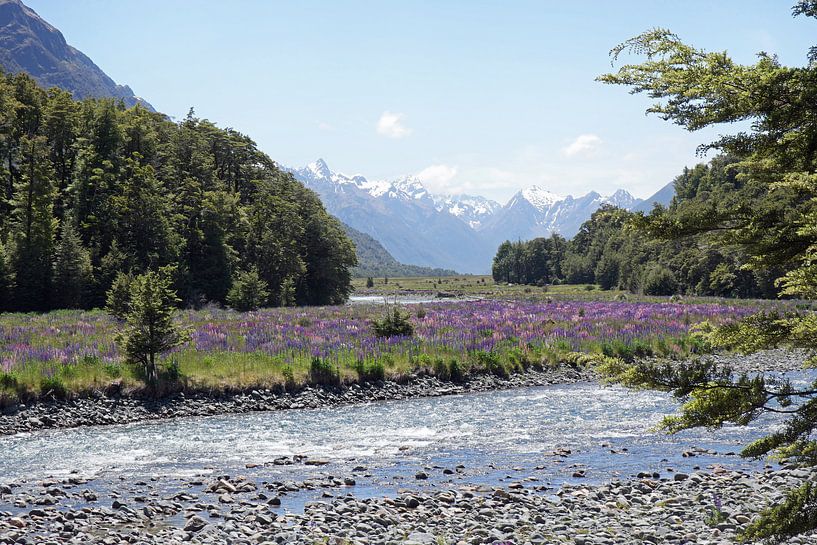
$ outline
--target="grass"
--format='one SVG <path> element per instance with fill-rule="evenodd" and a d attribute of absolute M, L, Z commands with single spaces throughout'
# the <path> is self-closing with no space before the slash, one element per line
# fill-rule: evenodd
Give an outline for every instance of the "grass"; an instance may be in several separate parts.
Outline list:
<path fill-rule="evenodd" d="M 530 286 L 515 284 L 495 283 L 490 275 L 460 275 L 449 277 L 407 277 L 383 278 L 373 278 L 374 287 L 366 288 L 366 278 L 355 278 L 352 282 L 354 291 L 353 295 L 410 295 L 430 297 L 447 296 L 476 297 L 494 299 L 538 301 L 549 300 L 596 301 L 619 301 L 661 303 L 673 300 L 686 304 L 720 304 L 732 306 L 748 306 L 762 308 L 781 305 L 780 301 L 754 299 L 736 299 L 702 296 L 650 296 L 632 293 L 625 290 L 602 290 L 597 284 L 563 284 L 540 286 Z M 783 306 L 813 307 L 811 301 L 786 301 Z"/>
<path fill-rule="evenodd" d="M 334 307 L 273 309 L 241 313 L 213 308 L 179 312 L 178 322 L 194 331 L 189 343 L 163 356 L 162 365 L 168 391 L 232 391 L 259 388 L 297 388 L 309 383 L 330 385 L 387 378 L 401 380 L 419 372 L 457 381 L 476 373 L 491 373 L 499 376 L 564 363 L 579 365 L 601 356 L 631 360 L 651 354 L 679 358 L 707 349 L 689 332 L 692 325 L 704 321 L 721 323 L 749 313 L 751 308 L 712 304 L 683 304 L 610 301 L 526 300 L 505 296 L 502 300 L 464 301 L 407 306 L 415 336 L 377 337 L 372 326 L 384 313 L 383 305 L 357 305 Z M 114 340 L 120 324 L 101 311 L 61 311 L 44 314 L 0 314 L 0 406 L 47 395 L 56 397 L 79 396 L 112 388 L 138 394 L 144 388 L 140 370 L 123 361 Z M 472 279 L 456 280 L 462 287 Z"/>

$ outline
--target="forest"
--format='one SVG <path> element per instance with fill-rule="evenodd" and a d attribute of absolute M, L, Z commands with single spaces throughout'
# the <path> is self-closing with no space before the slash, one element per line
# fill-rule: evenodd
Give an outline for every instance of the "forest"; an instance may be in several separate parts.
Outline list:
<path fill-rule="evenodd" d="M 740 177 L 741 168 L 737 156 L 725 154 L 687 169 L 673 180 L 676 195 L 668 207 L 658 205 L 647 215 L 605 205 L 595 212 L 572 240 L 566 241 L 557 235 L 514 243 L 507 241 L 500 246 L 493 263 L 493 276 L 496 281 L 536 285 L 559 283 L 577 284 L 594 283 L 606 290 L 617 289 L 648 295 L 697 295 L 702 296 L 774 298 L 780 294 L 775 281 L 796 263 L 787 257 L 783 247 L 779 249 L 780 259 L 762 268 L 749 268 L 751 258 L 747 247 L 728 237 L 738 229 L 737 219 L 731 217 L 725 225 L 711 230 L 704 221 L 732 214 L 745 214 L 755 207 L 769 218 L 804 212 L 812 204 L 793 191 L 776 191 L 773 197 L 758 193 L 758 189 Z M 801 245 L 798 234 L 792 232 L 787 235 L 788 242 Z"/>
<path fill-rule="evenodd" d="M 42 90 L 27 74 L 0 75 L 0 310 L 43 311 L 58 308 L 94 308 L 104 306 L 107 292 L 117 277 L 161 269 L 169 275 L 183 307 L 224 302 L 235 277 L 255 270 L 265 285 L 263 306 L 336 304 L 345 300 L 351 289 L 350 267 L 356 265 L 355 248 L 339 221 L 327 213 L 317 195 L 285 173 L 247 136 L 196 117 L 193 109 L 180 123 L 138 105 L 127 109 L 121 101 L 106 99 L 73 100 L 70 93 L 58 89 Z"/>

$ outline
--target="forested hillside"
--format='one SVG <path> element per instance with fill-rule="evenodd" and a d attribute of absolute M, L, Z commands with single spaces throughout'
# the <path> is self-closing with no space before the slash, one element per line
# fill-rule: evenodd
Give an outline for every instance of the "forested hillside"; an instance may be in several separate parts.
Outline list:
<path fill-rule="evenodd" d="M 353 276 L 361 278 L 366 277 L 410 277 L 433 276 L 451 276 L 456 275 L 457 271 L 405 264 L 398 261 L 374 238 L 349 226 L 344 224 L 344 229 L 355 245 L 358 264 L 352 270 Z"/>
<path fill-rule="evenodd" d="M 139 106 L 128 109 L 111 99 L 75 101 L 67 91 L 40 89 L 29 75 L 0 75 L 0 278 L 0 308 L 28 310 L 103 306 L 106 292 L 117 275 L 168 267 L 184 305 L 198 305 L 207 301 L 223 302 L 236 272 L 256 268 L 269 288 L 268 305 L 339 303 L 350 292 L 350 267 L 355 264 L 354 248 L 339 222 L 326 212 L 317 195 L 285 173 L 246 136 L 190 115 L 179 124 Z"/>

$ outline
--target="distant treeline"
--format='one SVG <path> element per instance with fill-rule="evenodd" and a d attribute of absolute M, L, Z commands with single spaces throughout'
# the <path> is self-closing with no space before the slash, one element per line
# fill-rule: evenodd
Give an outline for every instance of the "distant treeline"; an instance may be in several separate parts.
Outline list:
<path fill-rule="evenodd" d="M 770 218 L 786 214 L 786 195 L 778 193 L 777 202 L 766 199 L 757 201 L 753 188 L 741 182 L 739 162 L 726 156 L 720 156 L 710 162 L 686 169 L 674 181 L 676 195 L 668 208 L 658 206 L 647 216 L 607 205 L 596 211 L 572 240 L 566 241 L 557 235 L 524 242 L 505 242 L 499 248 L 493 263 L 494 281 L 539 285 L 564 282 L 572 284 L 595 283 L 606 289 L 620 289 L 652 295 L 688 294 L 733 297 L 776 297 L 778 292 L 774 282 L 790 265 L 782 254 L 777 266 L 760 270 L 743 267 L 750 261 L 745 250 L 725 240 L 721 232 L 730 230 L 729 224 L 742 227 L 739 218 L 733 220 L 725 214 L 740 214 L 740 210 L 768 208 Z M 722 218 L 725 228 L 711 231 L 708 225 Z M 769 248 L 783 254 L 791 249 Z M 798 203 L 790 202 L 792 209 Z"/>
<path fill-rule="evenodd" d="M 106 293 L 118 273 L 137 273 L 168 266 L 184 305 L 223 302 L 236 274 L 255 268 L 268 287 L 268 305 L 339 303 L 345 299 L 351 289 L 349 268 L 356 264 L 354 248 L 339 222 L 327 213 L 317 195 L 283 172 L 246 136 L 190 115 L 178 124 L 138 106 L 128 109 L 115 100 L 73 100 L 70 94 L 58 89 L 41 90 L 28 75 L 0 75 L 0 310 L 45 310 L 56 308 L 104 306 Z"/>

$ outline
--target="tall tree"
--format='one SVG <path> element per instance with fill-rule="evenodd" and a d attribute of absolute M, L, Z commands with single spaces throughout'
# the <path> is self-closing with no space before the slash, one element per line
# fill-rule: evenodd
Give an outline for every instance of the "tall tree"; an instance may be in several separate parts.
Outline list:
<path fill-rule="evenodd" d="M 21 170 L 19 182 L 15 185 L 10 254 L 10 271 L 13 279 L 15 306 L 23 310 L 43 310 L 48 308 L 55 234 L 58 222 L 53 213 L 56 196 L 56 189 L 48 156 L 47 140 L 42 136 L 25 137 L 21 140 Z"/>
<path fill-rule="evenodd" d="M 773 56 L 762 52 L 754 65 L 738 65 L 724 52 L 708 52 L 691 47 L 667 30 L 655 29 L 625 42 L 612 50 L 614 60 L 626 51 L 647 57 L 642 63 L 623 65 L 618 72 L 601 76 L 601 82 L 629 86 L 658 100 L 647 110 L 691 130 L 726 123 L 751 120 L 751 129 L 734 135 L 726 135 L 702 148 L 722 150 L 735 160 L 738 171 L 735 190 L 721 201 L 712 203 L 709 212 L 681 221 L 656 217 L 649 229 L 668 238 L 696 232 L 723 232 L 726 241 L 741 246 L 753 259 L 746 265 L 757 269 L 785 266 L 789 271 L 779 279 L 785 294 L 811 298 L 817 295 L 817 139 L 817 48 L 810 49 L 807 67 L 785 67 Z M 663 388 L 686 400 L 680 416 L 668 419 L 664 425 L 672 431 L 698 426 L 720 427 L 727 421 L 745 425 L 769 411 L 786 413 L 789 418 L 781 429 L 749 445 L 742 451 L 745 456 L 758 457 L 776 453 L 799 465 L 817 467 L 817 383 L 801 388 L 774 377 L 738 375 L 709 361 L 678 368 L 642 364 L 630 370 L 615 366 L 609 371 L 630 385 Z M 817 324 L 813 313 L 782 315 L 761 314 L 715 332 L 713 342 L 749 350 L 781 345 L 803 347 L 814 354 Z M 745 539 L 771 538 L 779 540 L 817 528 L 817 489 L 810 483 L 789 492 L 786 501 L 771 508 L 745 530 Z M 817 0 L 805 0 L 795 3 L 793 14 L 817 17 Z M 813 357 L 806 364 L 813 367 L 817 362 Z"/>
<path fill-rule="evenodd" d="M 87 308 L 89 304 L 88 294 L 93 280 L 90 254 L 84 246 L 74 225 L 73 218 L 68 217 L 62 226 L 60 239 L 57 245 L 53 276 L 53 289 L 51 303 L 58 308 Z"/>

